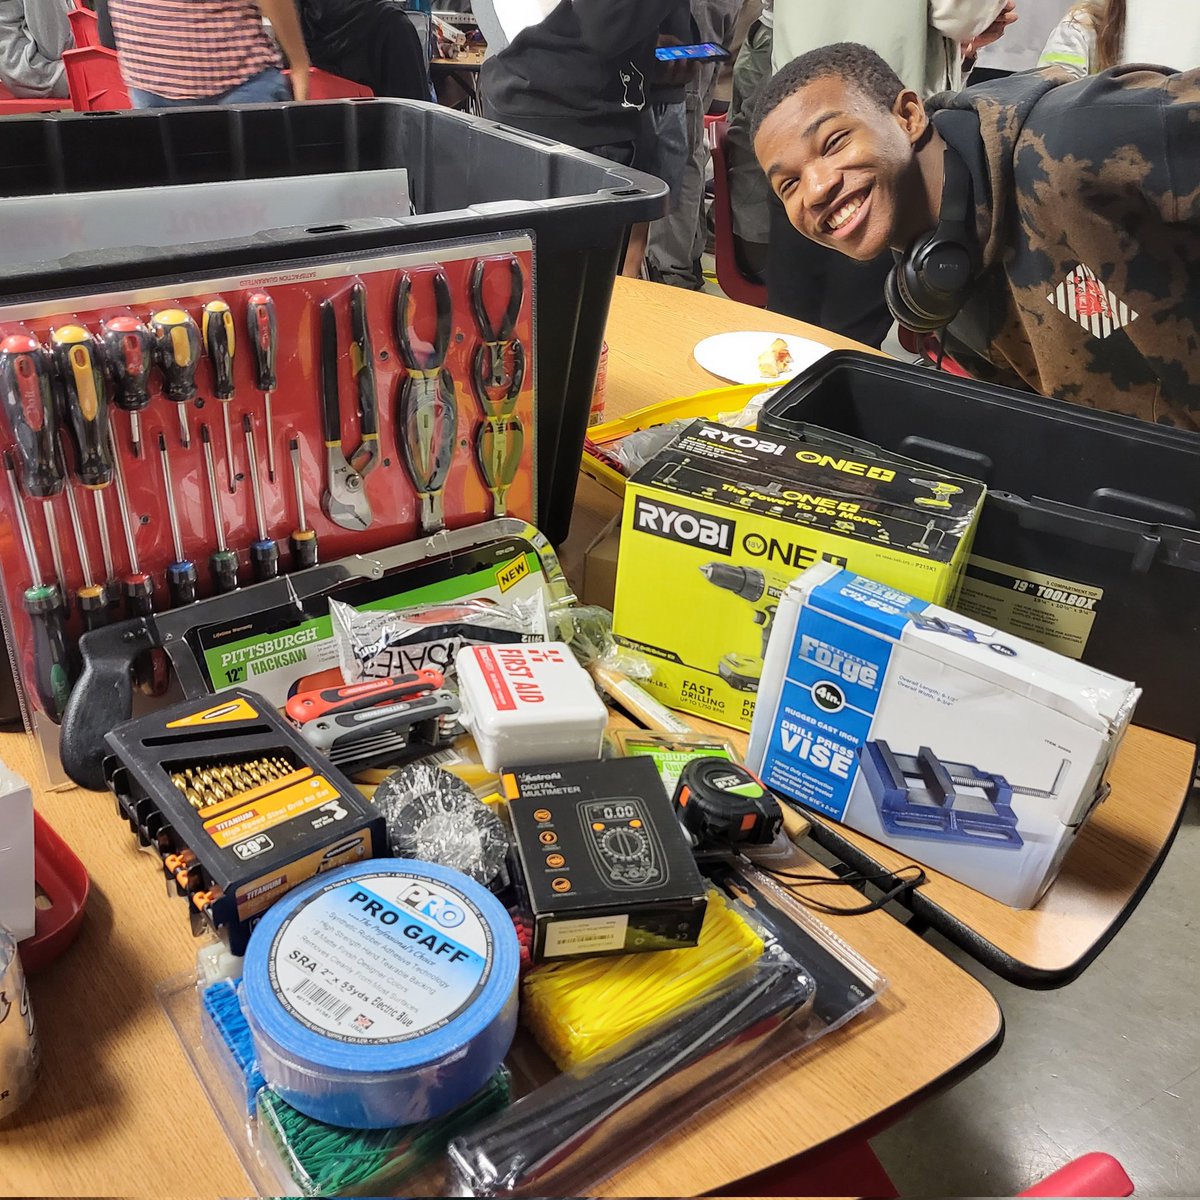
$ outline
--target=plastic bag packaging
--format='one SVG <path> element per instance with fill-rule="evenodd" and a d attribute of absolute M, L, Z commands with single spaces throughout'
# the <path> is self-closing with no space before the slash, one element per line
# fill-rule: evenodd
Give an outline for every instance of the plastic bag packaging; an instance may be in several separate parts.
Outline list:
<path fill-rule="evenodd" d="M 223 979 L 210 984 L 200 990 L 201 1020 L 201 1034 L 214 1061 L 218 1064 L 226 1087 L 237 1096 L 247 1115 L 252 1117 L 255 1113 L 259 1094 L 266 1085 L 259 1069 L 250 1028 L 241 1006 L 238 993 L 240 980 Z"/>
<path fill-rule="evenodd" d="M 698 944 L 692 947 L 601 958 L 581 958 L 538 965 L 525 976 L 522 987 L 521 1019 L 560 1070 L 570 1070 L 587 1064 L 635 1034 L 673 1016 L 679 1009 L 758 960 L 764 952 L 764 941 L 737 911 L 716 890 L 711 890 Z"/>
<path fill-rule="evenodd" d="M 585 1195 L 592 1185 L 656 1142 L 660 1137 L 797 1045 L 813 998 L 814 986 L 805 972 L 781 953 L 773 952 L 683 1010 L 658 1023 L 583 1075 L 565 1072 L 450 1144 L 448 1154 L 452 1189 L 457 1195 Z"/>
<path fill-rule="evenodd" d="M 649 679 L 652 673 L 648 660 L 616 642 L 612 630 L 612 612 L 599 606 L 574 605 L 558 609 L 552 614 L 557 626 L 557 639 L 567 643 L 582 666 L 589 667 L 596 665 L 616 671 L 635 680 Z"/>
<path fill-rule="evenodd" d="M 774 395 L 777 389 L 769 388 L 754 395 L 743 408 L 735 411 L 719 413 L 715 420 L 723 425 L 735 428 L 749 428 L 756 425 L 763 407 L 768 399 Z"/>
<path fill-rule="evenodd" d="M 763 955 L 753 964 L 578 1070 L 558 1076 L 451 1144 L 447 1158 L 456 1194 L 482 1196 L 586 1195 L 595 1193 L 603 1181 L 708 1107 L 722 1101 L 763 1071 L 802 1069 L 781 1061 L 867 1010 L 888 987 L 885 978 L 776 882 L 739 858 L 705 862 L 708 878 L 764 940 Z"/>
<path fill-rule="evenodd" d="M 305 1196 L 370 1196 L 393 1195 L 439 1165 L 450 1140 L 507 1106 L 510 1095 L 510 1076 L 502 1066 L 483 1088 L 465 1104 L 445 1116 L 410 1126 L 381 1130 L 348 1129 L 317 1122 L 294 1109 L 268 1088 L 260 1096 L 255 1140 L 259 1155 L 275 1167 L 281 1183 Z M 424 1187 L 411 1189 L 414 1194 L 431 1194 Z"/>
<path fill-rule="evenodd" d="M 376 789 L 372 800 L 385 819 L 389 845 L 394 856 L 436 863 L 460 871 L 486 887 L 501 874 L 510 841 L 498 814 L 481 802 L 468 784 L 440 767 L 417 761 L 389 775 Z"/>
<path fill-rule="evenodd" d="M 691 418 L 664 423 L 631 433 L 606 447 L 620 462 L 628 475 L 632 475 L 654 457 L 693 422 Z"/>
<path fill-rule="evenodd" d="M 549 641 L 546 600 L 541 592 L 503 607 L 485 599 L 471 599 L 384 612 L 361 612 L 342 602 L 329 600 L 330 616 L 339 665 L 345 683 L 352 684 L 369 680 L 398 677 L 430 666 L 441 671 L 449 680 L 458 649 L 470 644 Z"/>

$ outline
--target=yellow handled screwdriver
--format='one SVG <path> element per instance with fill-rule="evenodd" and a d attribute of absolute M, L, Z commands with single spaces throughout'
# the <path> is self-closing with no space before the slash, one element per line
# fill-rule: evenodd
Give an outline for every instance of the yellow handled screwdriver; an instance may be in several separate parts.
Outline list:
<path fill-rule="evenodd" d="M 212 364 L 214 376 L 214 395 L 221 405 L 226 446 L 228 487 L 231 494 L 237 492 L 229 412 L 235 393 L 233 370 L 236 347 L 233 313 L 223 299 L 205 303 L 202 315 L 202 330 L 204 343 Z M 251 461 L 247 468 L 253 474 L 256 465 Z"/>

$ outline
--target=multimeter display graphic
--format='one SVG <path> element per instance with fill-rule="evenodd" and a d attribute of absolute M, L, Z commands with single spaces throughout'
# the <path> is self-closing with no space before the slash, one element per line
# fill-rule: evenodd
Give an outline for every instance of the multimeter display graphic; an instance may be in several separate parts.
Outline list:
<path fill-rule="evenodd" d="M 592 860 L 601 876 L 615 889 L 636 890 L 657 887 L 668 881 L 669 873 L 662 845 L 642 801 L 636 797 L 622 797 L 585 803 L 579 810 L 585 837 Z"/>

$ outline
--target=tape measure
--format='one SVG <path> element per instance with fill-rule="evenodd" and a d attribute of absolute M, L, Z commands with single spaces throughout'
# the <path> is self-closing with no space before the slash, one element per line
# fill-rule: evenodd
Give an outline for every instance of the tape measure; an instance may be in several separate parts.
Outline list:
<path fill-rule="evenodd" d="M 782 812 L 777 801 L 756 776 L 745 767 L 722 758 L 705 756 L 693 759 L 682 770 L 674 796 L 675 813 L 697 849 L 730 848 L 743 845 L 767 845 L 774 841 L 782 825 Z"/>

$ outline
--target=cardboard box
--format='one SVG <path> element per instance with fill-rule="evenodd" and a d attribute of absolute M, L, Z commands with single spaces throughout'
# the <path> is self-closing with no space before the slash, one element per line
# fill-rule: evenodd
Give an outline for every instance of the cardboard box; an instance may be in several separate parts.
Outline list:
<path fill-rule="evenodd" d="M 534 924 L 534 961 L 680 948 L 697 945 L 705 913 L 706 891 L 686 837 L 678 823 L 654 762 L 648 758 L 630 758 L 544 767 L 506 774 L 503 779 L 526 896 Z"/>
<path fill-rule="evenodd" d="M 654 676 L 646 685 L 661 702 L 733 727 L 750 728 L 764 651 L 783 589 L 807 567 L 823 559 L 869 574 L 933 602 L 950 602 L 956 593 L 985 491 L 981 484 L 858 443 L 852 447 L 764 436 L 699 420 L 631 478 L 626 488 L 613 627 L 620 641 L 649 657 Z"/>
<path fill-rule="evenodd" d="M 618 515 L 608 522 L 585 550 L 583 574 L 582 600 L 586 604 L 600 607 L 610 611 L 614 607 L 620 536 L 620 519 Z"/>
<path fill-rule="evenodd" d="M 35 930 L 34 815 L 31 789 L 25 781 L 0 762 L 0 925 L 8 929 L 19 941 L 32 935 Z"/>
<path fill-rule="evenodd" d="M 1140 693 L 1134 685 L 845 569 L 825 563 L 814 565 L 786 590 L 779 609 L 746 760 L 775 791 L 1016 908 L 1031 907 L 1052 881 L 1080 827 L 1108 791 L 1106 775 Z"/>

